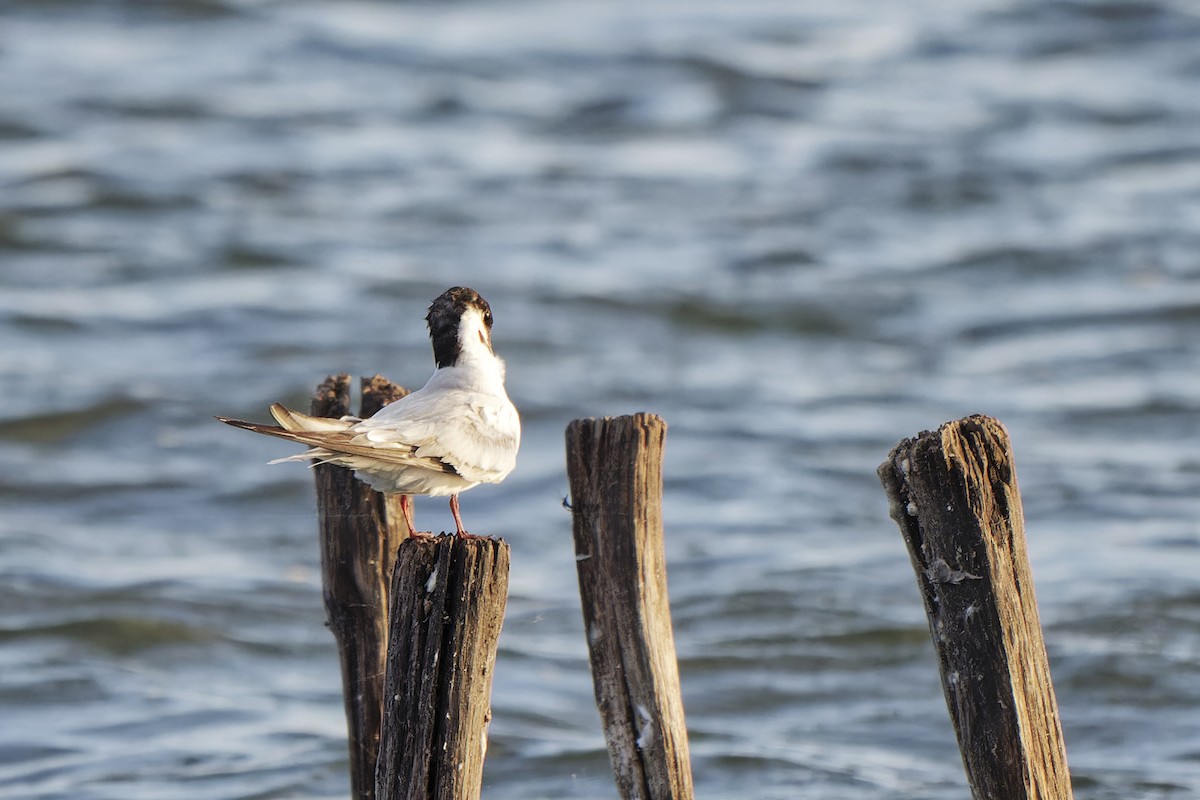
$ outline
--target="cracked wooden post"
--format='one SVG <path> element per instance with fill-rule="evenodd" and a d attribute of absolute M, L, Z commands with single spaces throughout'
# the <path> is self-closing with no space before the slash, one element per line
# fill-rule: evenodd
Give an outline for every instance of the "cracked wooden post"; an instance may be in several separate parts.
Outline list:
<path fill-rule="evenodd" d="M 396 496 L 386 497 L 355 478 L 351 470 L 331 464 L 315 466 L 323 591 L 329 626 L 337 642 L 342 669 L 345 708 L 348 725 L 352 799 L 367 800 L 374 798 L 376 762 L 379 744 L 387 634 L 388 593 L 397 546 L 409 535 Z M 340 417 L 350 412 L 350 376 L 342 374 L 328 377 L 316 390 L 310 410 L 315 416 Z M 379 376 L 362 380 L 361 417 L 370 416 L 387 403 L 404 396 L 408 392 Z"/>
<path fill-rule="evenodd" d="M 463 540 L 448 535 L 408 539 L 400 548 L 394 576 L 382 739 L 378 764 L 376 797 L 380 800 L 477 800 L 480 796 L 494 666 L 507 595 L 510 547 L 501 540 L 473 538 Z"/>
<path fill-rule="evenodd" d="M 1064 745 L 1027 555 L 1022 511 L 1008 434 L 998 420 L 974 415 L 900 442 L 878 470 L 890 503 L 890 511 L 907 544 L 927 614 L 949 710 L 956 731 L 972 795 L 977 800 L 1069 800 L 1072 795 Z"/>
<path fill-rule="evenodd" d="M 662 460 L 666 424 L 656 415 L 640 414 L 628 417 L 574 420 L 566 430 L 567 467 L 570 486 L 577 567 L 596 695 L 620 797 L 630 800 L 691 800 L 693 792 L 686 728 L 668 601 L 661 512 L 662 490 Z"/>

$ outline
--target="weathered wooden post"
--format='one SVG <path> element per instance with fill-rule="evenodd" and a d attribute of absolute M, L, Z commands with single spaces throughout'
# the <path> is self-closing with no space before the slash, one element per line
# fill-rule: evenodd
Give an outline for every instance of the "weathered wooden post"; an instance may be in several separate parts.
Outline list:
<path fill-rule="evenodd" d="M 497 539 L 442 537 L 410 539 L 402 544 L 392 586 L 392 604 L 383 729 L 377 776 L 377 800 L 477 800 L 480 796 L 494 664 L 507 596 L 509 546 Z"/>
<path fill-rule="evenodd" d="M 317 460 L 315 466 L 323 591 L 328 620 L 340 653 L 349 736 L 352 796 L 356 800 L 476 800 L 480 794 L 493 669 L 506 599 L 509 551 L 505 542 L 467 536 L 432 537 L 408 531 L 401 496 L 379 494 L 355 478 L 351 470 Z M 318 388 L 310 405 L 313 416 L 339 418 L 349 411 L 350 377 L 342 374 L 328 377 Z M 380 376 L 362 380 L 361 418 L 408 393 Z M 217 416 L 217 420 L 262 433 L 277 433 L 278 429 Z"/>
<path fill-rule="evenodd" d="M 956 731 L 973 797 L 977 800 L 1069 800 L 1072 796 L 1063 738 L 1027 559 L 1022 510 L 1008 434 L 998 420 L 974 415 L 900 442 L 878 470 L 890 502 L 890 512 L 906 541 L 928 617 L 949 710 Z"/>
<path fill-rule="evenodd" d="M 354 800 L 372 800 L 375 790 L 375 770 L 379 743 L 387 637 L 388 592 L 398 545 L 409 535 L 396 497 L 386 497 L 354 478 L 352 470 L 329 464 L 315 466 L 323 591 L 329 626 L 337 642 L 342 668 L 345 707 L 348 724 L 352 794 Z M 315 416 L 340 417 L 350 412 L 350 376 L 343 374 L 328 377 L 316 390 L 310 410 Z M 380 376 L 362 380 L 361 417 L 369 416 L 386 404 L 408 393 Z"/>
<path fill-rule="evenodd" d="M 619 792 L 625 800 L 690 800 L 694 795 L 678 669 L 669 612 L 661 514 L 662 488 L 661 470 L 666 424 L 657 416 L 645 413 L 627 417 L 574 420 L 566 430 L 567 467 L 570 486 L 577 568 L 596 695 Z"/>

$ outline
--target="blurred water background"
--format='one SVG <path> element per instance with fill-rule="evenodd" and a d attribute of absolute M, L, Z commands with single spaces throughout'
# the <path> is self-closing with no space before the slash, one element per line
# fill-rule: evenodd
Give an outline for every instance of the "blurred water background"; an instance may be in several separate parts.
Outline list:
<path fill-rule="evenodd" d="M 699 795 L 706 798 L 936 799 L 968 796 L 914 579 L 873 470 L 899 439 L 974 411 L 999 416 L 1014 438 L 1035 577 L 1078 799 L 1200 797 L 1200 11 L 1186 0 L 1014 0 L 1010 2 L 500 0 L 424 3 L 233 0 L 7 0 L 0 14 L 0 797 L 74 800 L 343 798 L 349 789 L 334 642 L 323 625 L 310 474 L 297 465 L 264 466 L 295 448 L 217 425 L 213 413 L 263 420 L 276 399 L 299 407 L 328 372 L 381 373 L 416 388 L 433 367 L 422 319 L 429 301 L 449 285 L 468 284 L 488 297 L 526 436 L 518 469 L 505 484 L 463 495 L 467 524 L 512 542 L 512 595 L 501 644 L 484 797 L 590 799 L 615 797 L 591 691 L 569 533 L 561 434 L 573 417 L 655 411 L 669 421 L 665 517 L 674 617 Z M 453 524 L 442 500 L 417 500 L 418 522 L 440 531 Z"/>

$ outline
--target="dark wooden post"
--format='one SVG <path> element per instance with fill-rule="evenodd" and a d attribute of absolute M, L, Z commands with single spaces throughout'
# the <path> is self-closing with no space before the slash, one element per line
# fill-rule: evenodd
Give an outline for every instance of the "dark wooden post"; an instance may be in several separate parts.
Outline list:
<path fill-rule="evenodd" d="M 666 423 L 654 414 L 639 414 L 628 417 L 574 420 L 566 430 L 567 469 L 570 485 L 577 566 L 596 697 L 621 798 L 643 800 L 690 800 L 694 795 L 678 670 L 669 611 L 661 513 L 662 489 L 661 469 Z"/>
<path fill-rule="evenodd" d="M 971 789 L 975 800 L 1068 800 L 1072 795 L 1064 745 L 1026 550 L 1022 510 L 1008 434 L 998 420 L 974 415 L 900 442 L 878 470 L 890 502 L 890 512 L 906 541 L 928 617 L 949 710 L 957 735 Z"/>
<path fill-rule="evenodd" d="M 388 592 L 397 546 L 409 535 L 396 497 L 387 498 L 356 479 L 350 469 L 328 464 L 315 466 L 323 590 L 329 625 L 336 640 L 341 661 L 349 738 L 352 796 L 355 800 L 372 800 L 375 788 L 375 769 L 379 741 L 387 631 Z M 318 388 L 312 400 L 311 414 L 338 418 L 350 412 L 350 377 L 344 374 L 328 377 Z M 363 394 L 361 416 L 370 416 L 383 405 L 408 393 L 379 376 L 362 380 Z"/>
<path fill-rule="evenodd" d="M 504 541 L 478 538 L 461 540 L 453 536 L 410 539 L 401 546 L 393 580 L 390 639 L 387 668 L 385 713 L 377 776 L 377 800 L 475 800 L 480 797 L 493 672 L 507 594 L 510 549 Z"/>

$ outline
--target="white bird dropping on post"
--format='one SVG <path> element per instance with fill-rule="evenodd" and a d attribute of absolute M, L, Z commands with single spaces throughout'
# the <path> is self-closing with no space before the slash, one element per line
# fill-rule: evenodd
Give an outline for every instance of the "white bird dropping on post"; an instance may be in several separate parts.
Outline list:
<path fill-rule="evenodd" d="M 504 391 L 505 363 L 494 353 L 491 338 L 493 319 L 489 304 L 477 292 L 465 287 L 452 287 L 434 300 L 426 317 L 437 368 L 422 388 L 386 406 L 370 418 L 317 418 L 291 411 L 276 403 L 269 408 L 279 427 L 217 417 L 220 421 L 241 428 L 310 445 L 309 451 L 271 462 L 315 460 L 347 467 L 378 492 L 402 495 L 402 505 L 410 530 L 414 531 L 408 495 L 448 496 L 459 538 L 468 537 L 459 513 L 458 494 L 482 483 L 500 483 L 514 469 L 521 434 L 518 413 Z"/>

